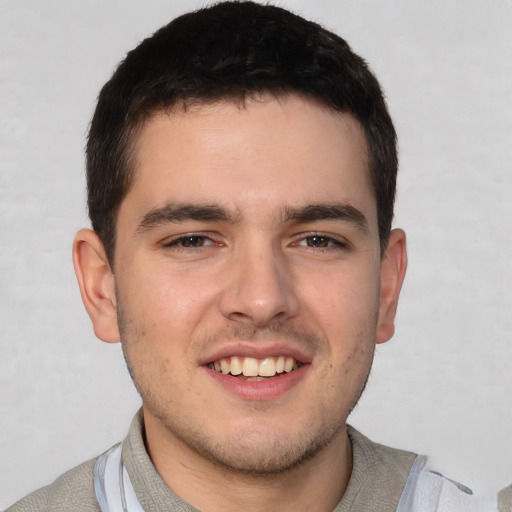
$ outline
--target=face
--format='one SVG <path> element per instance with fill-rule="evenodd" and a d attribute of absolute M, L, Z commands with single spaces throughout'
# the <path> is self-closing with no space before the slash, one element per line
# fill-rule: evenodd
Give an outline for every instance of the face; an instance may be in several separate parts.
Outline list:
<path fill-rule="evenodd" d="M 344 435 L 345 419 L 359 397 L 368 375 L 382 319 L 381 266 L 375 200 L 369 177 L 365 139 L 361 127 L 350 116 L 332 112 L 292 95 L 286 99 L 249 100 L 243 109 L 231 103 L 207 105 L 169 116 L 157 115 L 145 125 L 135 147 L 135 180 L 118 213 L 115 265 L 116 304 L 123 349 L 137 387 L 143 399 L 145 419 L 174 448 L 238 471 L 263 473 L 281 471 L 294 466 Z"/>

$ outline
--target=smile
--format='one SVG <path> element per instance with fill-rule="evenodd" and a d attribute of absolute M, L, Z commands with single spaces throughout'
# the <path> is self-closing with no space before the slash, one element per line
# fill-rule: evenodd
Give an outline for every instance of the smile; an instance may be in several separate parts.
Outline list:
<path fill-rule="evenodd" d="M 259 359 L 248 357 L 230 356 L 232 357 L 222 358 L 208 364 L 207 367 L 225 375 L 254 378 L 263 377 L 273 377 L 285 373 L 290 373 L 302 366 L 300 362 L 296 361 L 293 357 L 282 356 L 274 357 L 267 357 L 263 359 Z"/>

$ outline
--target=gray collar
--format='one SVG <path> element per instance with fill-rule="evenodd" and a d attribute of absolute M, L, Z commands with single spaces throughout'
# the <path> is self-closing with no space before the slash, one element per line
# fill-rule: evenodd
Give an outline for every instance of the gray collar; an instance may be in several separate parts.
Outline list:
<path fill-rule="evenodd" d="M 416 454 L 394 449 L 374 443 L 349 426 L 348 433 L 352 445 L 353 457 L 353 470 L 345 493 L 333 512 L 341 512 L 375 510 L 383 512 L 395 512 Z M 198 512 L 197 509 L 186 503 L 171 490 L 162 479 L 153 465 L 147 453 L 144 441 L 144 430 L 142 413 L 140 410 L 133 420 L 127 437 L 123 442 L 122 457 L 139 502 L 146 512 Z"/>

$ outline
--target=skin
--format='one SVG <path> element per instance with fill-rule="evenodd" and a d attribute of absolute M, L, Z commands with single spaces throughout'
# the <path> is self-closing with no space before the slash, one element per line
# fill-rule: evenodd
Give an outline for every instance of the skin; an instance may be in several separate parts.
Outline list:
<path fill-rule="evenodd" d="M 109 343 L 122 340 L 125 357 L 142 398 L 148 450 L 161 477 L 181 497 L 202 511 L 333 510 L 343 493 L 350 477 L 352 458 L 345 420 L 360 396 L 370 370 L 375 345 L 392 337 L 395 311 L 406 266 L 405 235 L 400 229 L 392 232 L 386 253 L 380 253 L 375 199 L 368 171 L 366 142 L 360 125 L 350 116 L 333 112 L 294 95 L 279 99 L 271 97 L 248 101 L 242 108 L 230 102 L 205 105 L 177 113 L 156 115 L 144 126 L 135 145 L 136 171 L 133 185 L 121 205 L 117 222 L 115 273 L 111 271 L 100 241 L 91 230 L 80 230 L 74 242 L 74 260 L 83 299 L 99 338 Z M 250 383 L 216 373 L 206 365 L 222 356 L 239 355 L 260 358 L 290 353 L 304 364 L 300 370 L 278 379 Z M 200 209 L 208 206 L 207 219 L 191 218 L 191 206 Z M 311 204 L 322 208 L 312 214 Z"/>

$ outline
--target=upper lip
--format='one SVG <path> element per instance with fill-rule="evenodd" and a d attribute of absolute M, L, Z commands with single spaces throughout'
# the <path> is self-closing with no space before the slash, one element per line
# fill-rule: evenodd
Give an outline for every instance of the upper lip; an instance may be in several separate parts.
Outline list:
<path fill-rule="evenodd" d="M 310 352 L 289 344 L 283 343 L 274 343 L 272 344 L 260 341 L 239 341 L 223 345 L 207 353 L 200 358 L 199 363 L 201 366 L 206 365 L 215 361 L 233 356 L 254 358 L 260 360 L 269 357 L 280 357 L 278 356 L 292 357 L 298 362 L 305 364 L 310 363 L 312 359 Z"/>

